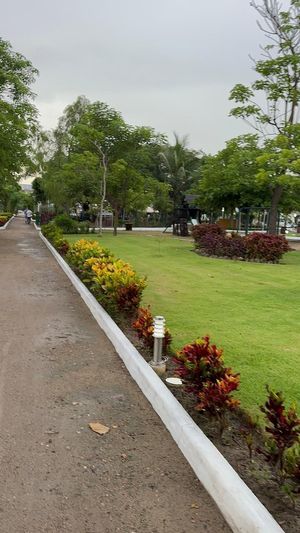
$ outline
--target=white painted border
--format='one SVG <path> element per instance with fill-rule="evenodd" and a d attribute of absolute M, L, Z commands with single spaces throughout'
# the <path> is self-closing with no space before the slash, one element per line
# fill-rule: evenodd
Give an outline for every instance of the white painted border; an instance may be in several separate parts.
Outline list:
<path fill-rule="evenodd" d="M 52 253 L 87 305 L 99 325 L 108 337 L 125 364 L 129 372 L 162 420 L 180 449 L 206 490 L 214 500 L 234 533 L 283 533 L 282 529 L 267 510 L 216 448 L 195 423 L 192 419 L 119 328 L 54 248 L 40 232 L 40 237 Z"/>
<path fill-rule="evenodd" d="M 7 221 L 5 225 L 0 227 L 0 231 L 3 230 L 7 229 L 7 227 L 9 224 L 13 219 L 14 217 L 15 219 L 15 215 L 11 215 L 13 216 Z"/>

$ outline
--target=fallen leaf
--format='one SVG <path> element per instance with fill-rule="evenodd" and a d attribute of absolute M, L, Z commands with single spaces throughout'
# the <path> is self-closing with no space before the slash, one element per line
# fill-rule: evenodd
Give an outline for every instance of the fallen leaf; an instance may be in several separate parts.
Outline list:
<path fill-rule="evenodd" d="M 192 503 L 191 506 L 191 508 L 195 508 L 198 509 L 199 507 L 199 505 L 195 503 Z"/>
<path fill-rule="evenodd" d="M 109 432 L 110 428 L 98 422 L 93 422 L 88 424 L 91 430 L 101 435 L 103 435 Z"/>

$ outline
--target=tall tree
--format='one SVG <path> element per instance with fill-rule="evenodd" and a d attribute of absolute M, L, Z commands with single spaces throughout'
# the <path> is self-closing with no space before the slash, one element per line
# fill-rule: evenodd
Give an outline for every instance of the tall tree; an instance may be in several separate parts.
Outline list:
<path fill-rule="evenodd" d="M 198 205 L 205 210 L 219 210 L 224 207 L 227 212 L 233 213 L 235 208 L 255 206 L 266 206 L 267 200 L 263 184 L 255 179 L 259 169 L 257 161 L 258 156 L 261 154 L 261 150 L 258 146 L 258 136 L 248 134 L 232 139 L 226 143 L 226 147 L 215 155 L 205 157 L 201 169 L 201 177 L 199 183 L 194 190 L 198 195 Z"/>
<path fill-rule="evenodd" d="M 173 206 L 174 210 L 182 205 L 185 193 L 190 190 L 195 181 L 195 172 L 198 168 L 200 164 L 199 154 L 195 151 L 188 148 L 186 136 L 181 139 L 175 132 L 175 143 L 171 146 L 169 145 L 164 147 L 160 154 L 161 164 L 163 172 L 165 176 L 165 180 L 171 187 L 170 194 L 172 198 Z"/>
<path fill-rule="evenodd" d="M 102 210 L 106 198 L 110 201 L 115 213 L 114 219 L 117 225 L 119 210 L 140 205 L 150 197 L 148 193 L 151 182 L 150 177 L 153 160 L 153 154 L 157 152 L 159 143 L 164 141 L 161 136 L 157 136 L 151 128 L 143 127 L 134 127 L 127 124 L 118 112 L 104 103 L 99 101 L 91 103 L 83 97 L 79 97 L 73 105 L 67 107 L 54 134 L 56 150 L 47 167 L 47 172 L 45 176 L 45 189 L 53 201 L 62 208 L 67 207 L 77 196 L 77 201 L 81 201 L 83 193 L 88 200 L 100 204 L 99 222 L 100 232 L 102 231 Z M 161 188 L 162 193 L 166 190 L 162 183 Z M 138 194 L 131 194 L 135 187 Z M 124 197 L 122 201 L 120 190 Z"/>
<path fill-rule="evenodd" d="M 31 145 L 36 129 L 37 124 L 36 120 L 37 114 L 36 108 L 33 104 L 33 94 L 30 88 L 36 77 L 38 72 L 26 58 L 17 52 L 13 51 L 10 43 L 0 38 L 0 194 L 5 185 L 17 180 L 20 173 L 27 167 L 31 165 L 30 155 Z"/>
<path fill-rule="evenodd" d="M 231 90 L 230 99 L 239 104 L 231 110 L 231 115 L 242 118 L 250 124 L 265 138 L 269 135 L 290 135 L 287 126 L 297 123 L 299 118 L 300 90 L 300 0 L 290 0 L 290 4 L 287 10 L 283 10 L 279 0 L 262 0 L 262 3 L 250 2 L 261 18 L 258 24 L 268 40 L 268 44 L 262 47 L 262 60 L 253 60 L 255 72 L 260 76 L 249 86 L 238 84 Z M 271 205 L 269 223 L 269 233 L 276 233 L 276 227 L 278 207 L 284 191 L 282 184 L 282 176 L 280 172 L 267 184 L 271 195 Z M 262 99 L 260 94 L 264 95 L 265 105 L 260 103 Z"/>

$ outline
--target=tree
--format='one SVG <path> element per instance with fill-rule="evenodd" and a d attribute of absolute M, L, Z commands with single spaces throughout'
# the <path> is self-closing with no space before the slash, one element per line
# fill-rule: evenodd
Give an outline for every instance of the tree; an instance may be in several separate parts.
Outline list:
<path fill-rule="evenodd" d="M 32 102 L 33 98 L 33 94 L 30 88 L 38 72 L 27 59 L 19 53 L 13 51 L 10 43 L 0 38 L 0 197 L 5 186 L 17 181 L 20 173 L 27 167 L 31 165 L 30 155 L 31 145 L 37 126 L 36 120 L 37 112 Z"/>
<path fill-rule="evenodd" d="M 182 205 L 184 199 L 184 195 L 190 190 L 195 181 L 195 172 L 200 164 L 199 154 L 195 151 L 187 148 L 187 137 L 180 138 L 175 132 L 175 144 L 172 146 L 169 145 L 164 147 L 160 154 L 162 170 L 165 176 L 165 180 L 171 187 L 170 195 L 171 195 L 174 210 Z"/>
<path fill-rule="evenodd" d="M 288 10 L 284 11 L 278 0 L 262 0 L 261 4 L 251 2 L 263 21 L 258 23 L 260 28 L 268 39 L 270 43 L 262 47 L 263 59 L 254 61 L 254 70 L 260 77 L 249 86 L 238 84 L 231 90 L 230 99 L 238 104 L 231 112 L 232 116 L 241 117 L 254 127 L 264 138 L 270 135 L 290 135 L 287 126 L 296 123 L 300 100 L 300 0 L 291 0 Z M 274 175 L 268 185 L 271 196 L 271 206 L 269 222 L 269 233 L 276 233 L 276 228 L 278 207 L 284 191 L 282 184 L 282 176 L 281 171 L 278 176 Z M 265 104 L 260 104 L 262 92 L 264 96 Z"/>
<path fill-rule="evenodd" d="M 71 153 L 57 168 L 55 157 L 48 166 L 48 170 L 40 184 L 47 197 L 53 202 L 58 210 L 68 213 L 71 207 L 75 205 L 78 201 L 80 203 L 91 202 L 96 203 L 99 197 L 98 184 L 99 177 L 98 162 L 98 158 L 92 153 L 87 151 L 82 153 Z"/>
<path fill-rule="evenodd" d="M 134 127 L 127 124 L 118 112 L 104 103 L 99 101 L 91 103 L 83 97 L 79 97 L 73 105 L 67 107 L 54 134 L 56 149 L 47 166 L 44 181 L 44 187 L 49 197 L 58 206 L 64 209 L 69 208 L 70 202 L 81 201 L 83 196 L 88 200 L 100 204 L 99 223 L 100 233 L 102 229 L 102 212 L 104 203 L 107 197 L 113 207 L 115 214 L 114 220 L 117 225 L 120 210 L 137 207 L 148 201 L 150 188 L 153 183 L 150 178 L 153 153 L 158 150 L 158 144 L 163 137 L 156 135 L 152 128 L 142 127 Z M 161 193 L 166 191 L 166 187 L 162 183 L 160 187 Z M 136 194 L 131 194 L 135 187 Z M 119 190 L 123 191 L 123 199 Z"/>
<path fill-rule="evenodd" d="M 226 147 L 215 155 L 205 157 L 201 169 L 201 178 L 197 186 L 193 191 L 199 195 L 198 201 L 198 205 L 205 210 L 219 210 L 224 207 L 228 211 L 233 214 L 235 208 L 255 206 L 265 206 L 268 199 L 262 184 L 255 179 L 259 168 L 256 158 L 260 155 L 261 150 L 258 146 L 258 136 L 248 134 L 232 139 L 226 143 Z"/>
<path fill-rule="evenodd" d="M 278 135 L 274 139 L 270 139 L 265 142 L 263 151 L 257 159 L 259 170 L 257 176 L 257 181 L 264 187 L 272 185 L 280 196 L 278 204 L 283 212 L 287 214 L 293 210 L 299 208 L 300 200 L 300 124 L 293 124 L 288 126 Z M 272 216 L 277 216 L 275 211 Z"/>

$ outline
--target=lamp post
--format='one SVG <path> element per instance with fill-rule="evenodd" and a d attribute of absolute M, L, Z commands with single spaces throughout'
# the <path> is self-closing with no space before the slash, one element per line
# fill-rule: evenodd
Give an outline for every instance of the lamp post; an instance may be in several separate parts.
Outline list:
<path fill-rule="evenodd" d="M 153 358 L 150 362 L 150 366 L 159 374 L 163 374 L 166 370 L 166 364 L 167 358 L 162 356 L 163 342 L 165 335 L 165 318 L 162 316 L 155 316 L 153 322 L 153 335 L 154 341 L 153 354 Z"/>

